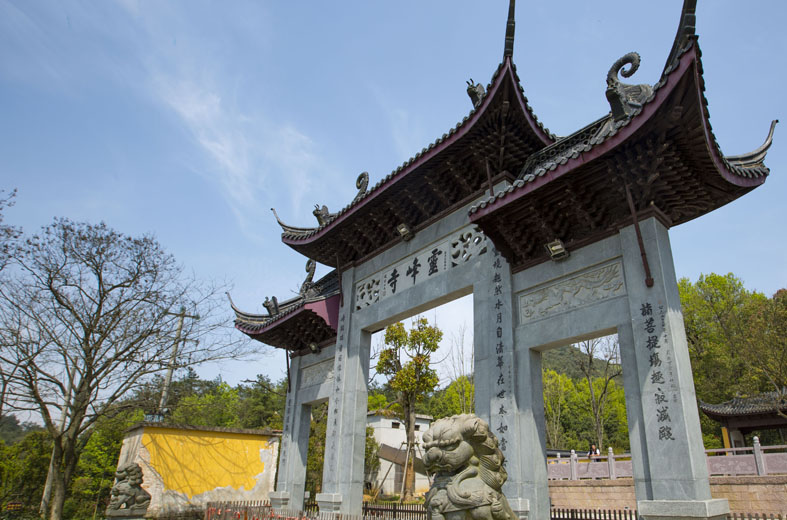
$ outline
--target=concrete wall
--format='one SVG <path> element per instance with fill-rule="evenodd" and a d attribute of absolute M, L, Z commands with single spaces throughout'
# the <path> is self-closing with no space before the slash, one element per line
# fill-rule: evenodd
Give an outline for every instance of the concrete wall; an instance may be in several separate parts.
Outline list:
<path fill-rule="evenodd" d="M 732 513 L 787 514 L 787 476 L 761 476 L 759 477 L 710 477 L 710 483 L 712 498 L 727 498 Z M 611 480 L 549 481 L 549 490 L 552 506 L 558 508 L 595 509 L 636 509 L 633 481 L 630 479 Z"/>
<path fill-rule="evenodd" d="M 396 418 L 389 418 L 382 415 L 368 415 L 368 425 L 374 429 L 374 436 L 378 444 L 385 444 L 398 449 L 403 448 L 402 443 L 406 443 L 406 431 L 403 422 Z M 403 472 L 397 469 L 392 462 L 380 458 L 380 467 L 377 477 L 377 484 L 381 486 L 381 494 L 386 495 L 399 494 L 401 490 Z M 416 420 L 416 429 L 415 434 L 416 442 L 421 446 L 423 433 L 429 428 L 430 420 L 418 416 Z M 428 478 L 424 475 L 416 473 L 415 494 L 423 494 L 427 492 L 430 486 Z M 398 428 L 393 428 L 393 423 L 400 423 Z M 416 457 L 420 456 L 416 449 Z"/>
<path fill-rule="evenodd" d="M 130 431 L 124 440 L 119 460 L 121 465 L 131 462 L 137 462 L 143 470 L 143 486 L 151 495 L 151 502 L 147 515 L 154 517 L 159 514 L 201 508 L 209 501 L 266 500 L 273 489 L 277 458 L 280 440 L 278 436 L 243 430 L 182 428 L 145 425 Z"/>

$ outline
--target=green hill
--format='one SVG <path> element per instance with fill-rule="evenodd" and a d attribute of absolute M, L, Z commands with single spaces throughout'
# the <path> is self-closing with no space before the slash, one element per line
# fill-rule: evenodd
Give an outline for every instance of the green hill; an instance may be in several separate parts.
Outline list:
<path fill-rule="evenodd" d="M 584 379 L 584 375 L 580 368 L 580 362 L 586 355 L 578 348 L 572 345 L 569 345 L 544 352 L 542 358 L 542 366 L 543 370 L 553 370 L 560 374 L 566 375 L 573 380 L 577 380 Z M 594 370 L 593 377 L 602 377 L 603 361 L 593 368 Z"/>

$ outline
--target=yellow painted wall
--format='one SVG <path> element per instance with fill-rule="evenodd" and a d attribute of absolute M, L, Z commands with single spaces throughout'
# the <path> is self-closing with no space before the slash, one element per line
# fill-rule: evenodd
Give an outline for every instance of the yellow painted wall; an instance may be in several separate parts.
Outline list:
<path fill-rule="evenodd" d="M 228 486 L 236 490 L 251 490 L 258 481 L 254 478 L 265 470 L 265 465 L 261 460 L 261 450 L 268 450 L 272 456 L 264 457 L 275 462 L 276 439 L 264 436 L 255 436 L 244 434 L 163 428 L 145 428 L 142 438 L 142 444 L 149 454 L 151 467 L 161 476 L 165 489 L 185 494 L 190 499 L 196 495 L 222 487 Z"/>

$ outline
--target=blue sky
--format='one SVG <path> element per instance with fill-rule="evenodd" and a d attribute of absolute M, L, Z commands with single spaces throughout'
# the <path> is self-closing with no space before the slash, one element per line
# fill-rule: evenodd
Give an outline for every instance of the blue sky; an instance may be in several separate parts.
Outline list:
<path fill-rule="evenodd" d="M 265 296 L 289 297 L 303 280 L 305 259 L 282 244 L 270 207 L 291 225 L 312 226 L 315 202 L 337 211 L 354 197 L 356 175 L 368 170 L 373 184 L 462 119 L 471 108 L 465 89 L 468 77 L 486 84 L 501 60 L 508 2 L 451 0 L 347 1 L 342 2 L 68 1 L 0 1 L 0 189 L 18 189 L 17 204 L 6 212 L 6 221 L 32 232 L 58 216 L 94 222 L 102 221 L 127 234 L 151 233 L 197 276 L 230 282 L 235 303 L 250 311 L 260 311 Z M 681 8 L 681 0 L 653 2 L 556 0 L 548 2 L 519 0 L 514 58 L 527 98 L 541 121 L 554 133 L 565 136 L 608 112 L 604 80 L 611 63 L 627 52 L 637 50 L 644 60 L 632 83 L 656 83 L 669 51 Z M 726 155 L 744 153 L 762 144 L 771 120 L 785 116 L 785 72 L 787 3 L 779 1 L 700 0 L 697 24 L 714 133 Z M 787 131 L 779 126 L 766 162 L 773 172 L 765 185 L 722 209 L 671 230 L 677 275 L 696 279 L 701 272 L 735 273 L 751 288 L 770 294 L 787 284 L 785 232 L 787 183 Z M 220 375 L 233 383 L 261 372 L 277 378 L 283 374 L 283 356 L 277 352 L 252 363 L 205 367 L 204 375 Z M 439 319 L 450 335 L 460 321 L 470 320 L 468 302 L 462 303 Z"/>

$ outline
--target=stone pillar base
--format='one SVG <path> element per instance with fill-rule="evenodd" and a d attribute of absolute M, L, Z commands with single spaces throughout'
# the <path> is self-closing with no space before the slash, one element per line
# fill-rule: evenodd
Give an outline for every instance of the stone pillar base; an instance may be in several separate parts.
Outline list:
<path fill-rule="evenodd" d="M 290 501 L 290 493 L 286 491 L 274 491 L 269 494 L 269 498 L 271 505 L 272 509 L 280 509 L 284 510 L 288 509 Z"/>
<path fill-rule="evenodd" d="M 519 520 L 527 520 L 529 516 L 530 508 L 529 500 L 527 499 L 518 498 L 509 500 L 509 504 L 514 513 Z"/>
<path fill-rule="evenodd" d="M 729 504 L 727 499 L 711 499 L 709 500 L 650 500 L 638 501 L 638 511 L 643 520 L 724 520 L 730 512 Z"/>
<path fill-rule="evenodd" d="M 340 510 L 342 502 L 342 495 L 339 493 L 318 493 L 316 496 L 316 501 L 319 507 L 319 513 L 338 513 Z"/>

